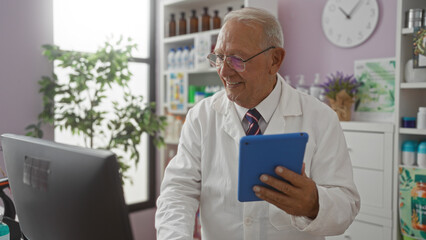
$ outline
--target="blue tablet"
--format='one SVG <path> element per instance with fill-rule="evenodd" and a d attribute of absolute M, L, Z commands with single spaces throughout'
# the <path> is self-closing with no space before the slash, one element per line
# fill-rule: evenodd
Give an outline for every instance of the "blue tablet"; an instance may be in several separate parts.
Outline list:
<path fill-rule="evenodd" d="M 308 140 L 308 134 L 304 132 L 300 132 L 296 133 L 292 133 L 272 135 L 266 135 L 246 136 L 241 138 L 240 145 L 238 187 L 238 199 L 240 202 L 255 201 L 263 200 L 256 196 L 253 190 L 254 185 L 268 186 L 260 181 L 259 178 L 262 174 L 267 174 L 280 179 L 281 177 L 275 174 L 275 168 L 278 166 L 283 166 L 297 173 L 301 174 L 301 172 L 306 145 Z"/>

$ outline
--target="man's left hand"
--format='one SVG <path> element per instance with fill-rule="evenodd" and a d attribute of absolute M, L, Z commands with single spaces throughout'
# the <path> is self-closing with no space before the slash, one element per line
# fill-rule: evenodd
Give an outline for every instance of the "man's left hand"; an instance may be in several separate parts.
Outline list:
<path fill-rule="evenodd" d="M 289 182 L 289 183 L 265 174 L 261 175 L 260 180 L 264 183 L 274 188 L 276 190 L 272 190 L 258 185 L 252 188 L 258 197 L 276 206 L 289 214 L 296 216 L 305 216 L 315 220 L 319 210 L 318 191 L 314 181 L 306 176 L 304 169 L 304 165 L 303 163 L 302 171 L 302 175 L 296 173 L 279 165 L 275 170 L 276 174 Z"/>

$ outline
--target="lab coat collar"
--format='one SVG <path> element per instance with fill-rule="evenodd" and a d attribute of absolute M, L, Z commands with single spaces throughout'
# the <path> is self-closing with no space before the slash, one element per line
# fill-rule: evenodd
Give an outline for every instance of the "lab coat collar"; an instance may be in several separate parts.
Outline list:
<path fill-rule="evenodd" d="M 277 73 L 278 81 L 281 81 L 281 87 L 282 87 L 280 99 L 276 111 L 266 129 L 265 134 L 276 134 L 285 132 L 285 117 L 296 116 L 302 115 L 301 104 L 299 94 L 295 89 L 285 82 L 281 76 Z M 245 134 L 236 110 L 232 102 L 227 98 L 225 90 L 223 90 L 219 93 L 214 95 L 212 100 L 213 102 L 212 106 L 213 110 L 220 114 L 224 115 L 225 120 L 224 131 L 239 143 L 241 137 L 245 136 Z"/>

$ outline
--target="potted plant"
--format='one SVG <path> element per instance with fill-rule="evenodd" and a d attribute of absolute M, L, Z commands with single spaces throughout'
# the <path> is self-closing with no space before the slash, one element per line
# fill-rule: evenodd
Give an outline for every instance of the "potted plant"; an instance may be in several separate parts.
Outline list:
<path fill-rule="evenodd" d="M 155 146 L 161 146 L 164 142 L 159 132 L 165 128 L 166 122 L 165 117 L 155 115 L 155 103 L 143 104 L 143 96 L 133 95 L 128 84 L 132 75 L 128 65 L 132 50 L 137 46 L 131 43 L 131 39 L 124 45 L 122 37 L 118 41 L 108 40 L 94 53 L 85 53 L 74 51 L 65 51 L 54 45 L 43 45 L 43 55 L 47 57 L 49 61 L 54 62 L 55 66 L 65 72 L 65 82 L 59 82 L 57 76 L 54 72 L 51 77 L 43 76 L 39 83 L 41 92 L 43 96 L 43 110 L 38 117 L 38 123 L 29 125 L 27 135 L 40 138 L 44 135 L 40 127 L 44 124 L 49 124 L 61 130 L 68 130 L 74 135 L 83 136 L 85 146 L 92 148 L 107 149 L 116 153 L 120 166 L 120 170 L 123 180 L 129 180 L 125 173 L 132 163 L 137 164 L 140 158 L 138 147 L 144 132 L 153 137 Z M 108 99 L 107 95 L 112 92 L 121 92 L 122 99 L 114 101 Z"/>
<path fill-rule="evenodd" d="M 325 91 L 325 95 L 328 99 L 331 107 L 336 112 L 338 116 L 340 121 L 351 121 L 351 116 L 352 106 L 355 101 L 356 95 L 361 84 L 357 80 L 353 75 L 345 75 L 341 72 L 336 72 L 336 74 L 330 74 L 327 78 L 327 82 L 322 85 Z"/>

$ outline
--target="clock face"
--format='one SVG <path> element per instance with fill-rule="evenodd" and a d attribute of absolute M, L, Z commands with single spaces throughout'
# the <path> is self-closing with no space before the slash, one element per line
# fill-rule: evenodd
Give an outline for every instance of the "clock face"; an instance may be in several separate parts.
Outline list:
<path fill-rule="evenodd" d="M 366 41 L 375 29 L 378 21 L 379 11 L 378 5 L 376 0 L 328 0 L 324 7 L 322 18 L 322 25 L 323 31 L 329 41 L 337 46 L 347 48 L 356 46 Z"/>

